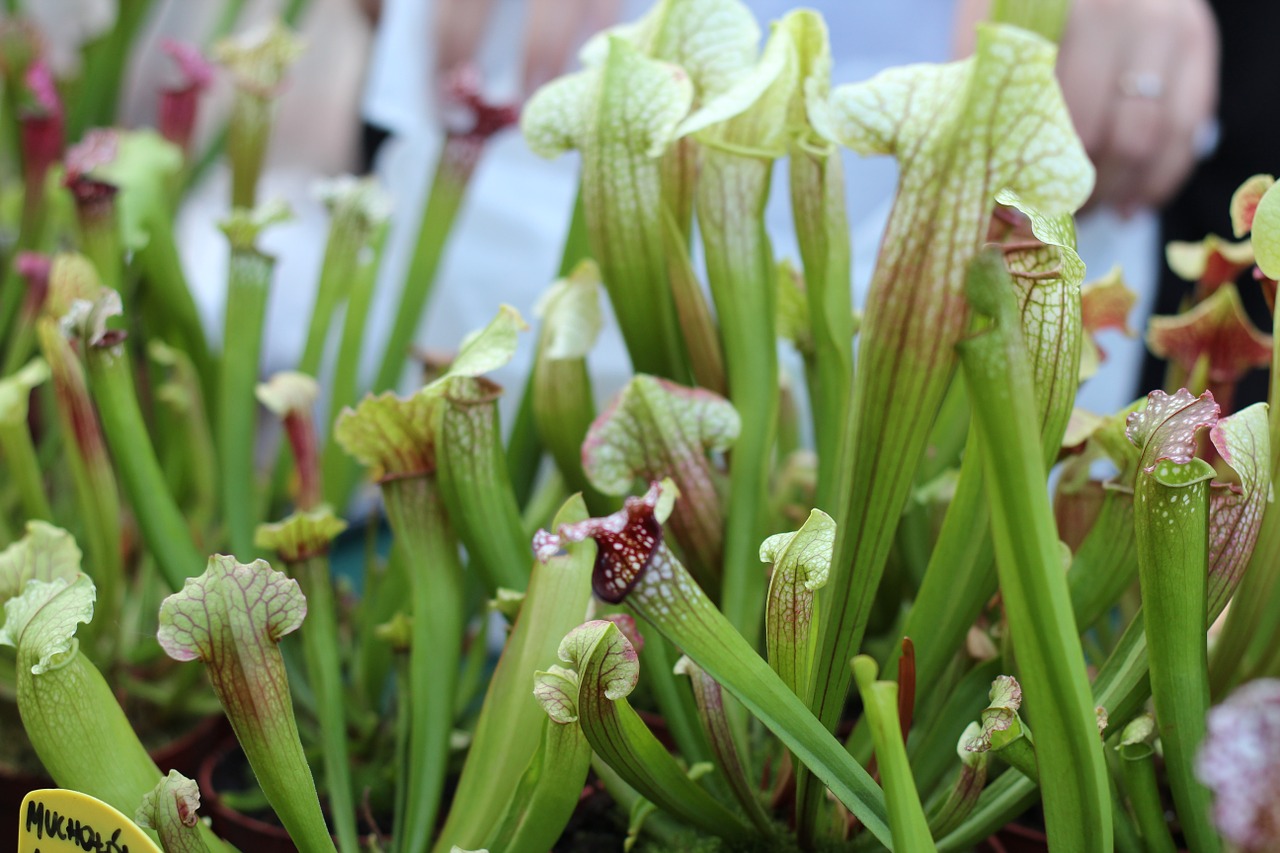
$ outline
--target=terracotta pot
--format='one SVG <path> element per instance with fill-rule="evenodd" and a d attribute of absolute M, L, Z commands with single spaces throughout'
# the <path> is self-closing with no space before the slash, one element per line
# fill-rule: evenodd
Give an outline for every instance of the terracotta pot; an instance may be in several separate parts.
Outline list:
<path fill-rule="evenodd" d="M 204 718 L 184 734 L 150 751 L 150 755 L 156 763 L 162 774 L 174 769 L 188 778 L 196 779 L 200 766 L 207 755 L 211 744 L 217 744 L 232 734 L 229 722 L 221 712 Z"/>
<path fill-rule="evenodd" d="M 172 768 L 190 778 L 195 778 L 211 743 L 217 743 L 228 735 L 230 727 L 223 714 L 207 716 L 182 735 L 151 750 L 150 754 L 163 774 Z M 17 814 L 27 793 L 37 789 L 56 787 L 54 782 L 47 774 L 13 769 L 0 766 L 0 815 Z"/>

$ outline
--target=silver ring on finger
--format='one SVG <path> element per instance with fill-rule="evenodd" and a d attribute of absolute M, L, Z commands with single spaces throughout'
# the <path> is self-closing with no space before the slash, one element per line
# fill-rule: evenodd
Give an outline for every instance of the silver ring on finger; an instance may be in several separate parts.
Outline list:
<path fill-rule="evenodd" d="M 1123 96 L 1146 100 L 1159 100 L 1165 95 L 1165 81 L 1163 75 L 1157 72 L 1148 70 L 1144 71 L 1129 70 L 1122 73 L 1117 81 L 1120 92 Z"/>

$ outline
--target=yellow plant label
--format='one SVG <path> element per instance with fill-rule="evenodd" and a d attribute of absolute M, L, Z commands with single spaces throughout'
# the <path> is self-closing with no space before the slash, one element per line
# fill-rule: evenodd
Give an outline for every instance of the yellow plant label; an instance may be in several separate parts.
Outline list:
<path fill-rule="evenodd" d="M 135 823 L 113 807 L 89 795 L 64 789 L 43 789 L 29 792 L 21 804 L 17 853 L 130 853 L 162 853 L 161 849 Z"/>

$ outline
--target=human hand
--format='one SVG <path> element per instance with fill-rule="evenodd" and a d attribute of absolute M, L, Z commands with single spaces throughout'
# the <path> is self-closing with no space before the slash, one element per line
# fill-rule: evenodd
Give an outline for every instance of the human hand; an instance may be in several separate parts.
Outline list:
<path fill-rule="evenodd" d="M 1071 117 L 1099 176 L 1090 204 L 1110 204 L 1127 216 L 1143 206 L 1157 207 L 1170 199 L 1185 181 L 1202 150 L 1216 110 L 1219 67 L 1219 44 L 1216 23 L 1206 0 L 1075 0 L 1061 44 L 1057 72 Z M 984 17 L 990 0 L 960 0 L 955 27 L 957 54 L 966 55 L 972 51 L 974 24 Z"/>
<path fill-rule="evenodd" d="M 522 92 L 526 97 L 544 83 L 563 73 L 571 66 L 577 49 L 592 34 L 615 23 L 620 12 L 621 0 L 525 0 L 523 22 Z M 488 27 L 506 22 L 490 21 L 494 0 L 437 0 L 435 30 L 437 34 L 436 73 L 440 78 L 473 60 L 481 40 Z"/>

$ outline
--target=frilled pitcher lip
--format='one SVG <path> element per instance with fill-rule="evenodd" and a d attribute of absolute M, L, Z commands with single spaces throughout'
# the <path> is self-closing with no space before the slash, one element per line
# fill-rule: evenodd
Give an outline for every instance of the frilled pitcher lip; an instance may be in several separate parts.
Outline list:
<path fill-rule="evenodd" d="M 652 563 L 663 541 L 662 527 L 656 516 L 656 507 L 664 489 L 660 483 L 654 482 L 643 496 L 626 498 L 623 508 L 609 515 L 560 526 L 554 534 L 542 528 L 534 534 L 532 546 L 535 555 L 543 564 L 561 552 L 565 543 L 580 542 L 589 537 L 596 540 L 597 550 L 592 578 L 593 592 L 603 601 L 614 604 L 624 601 Z"/>

